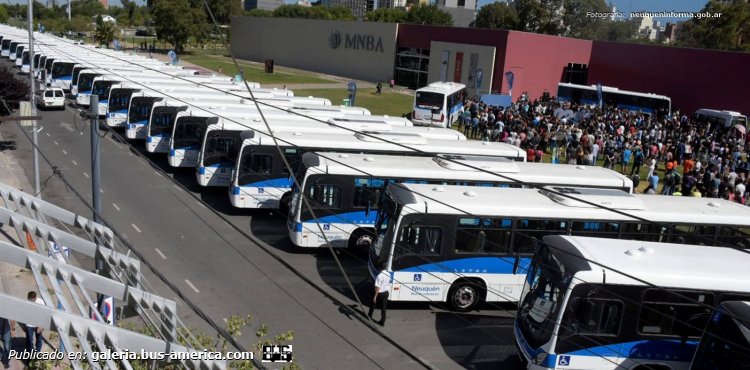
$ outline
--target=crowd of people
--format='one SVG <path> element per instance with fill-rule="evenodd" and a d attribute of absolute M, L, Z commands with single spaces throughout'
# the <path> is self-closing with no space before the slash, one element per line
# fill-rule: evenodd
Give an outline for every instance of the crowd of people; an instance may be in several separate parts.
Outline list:
<path fill-rule="evenodd" d="M 750 192 L 750 165 L 746 154 L 749 140 L 744 128 L 726 127 L 714 121 L 701 122 L 685 113 L 674 111 L 671 115 L 661 111 L 649 114 L 608 107 L 580 105 L 557 101 L 553 98 L 529 100 L 525 93 L 516 103 L 505 109 L 474 101 L 467 101 L 457 122 L 458 128 L 469 138 L 505 142 L 526 149 L 528 162 L 541 162 L 548 154 L 551 162 L 581 165 L 600 165 L 620 172 L 633 178 L 635 189 L 644 181 L 648 184 L 642 192 L 652 194 L 722 198 L 745 204 Z"/>

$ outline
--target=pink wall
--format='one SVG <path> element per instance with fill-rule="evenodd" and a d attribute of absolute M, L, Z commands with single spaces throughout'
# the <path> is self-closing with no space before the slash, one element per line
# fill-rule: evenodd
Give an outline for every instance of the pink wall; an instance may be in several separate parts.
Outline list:
<path fill-rule="evenodd" d="M 556 95 L 558 83 L 562 80 L 565 67 L 570 63 L 577 63 L 588 64 L 592 54 L 592 41 L 529 33 L 512 31 L 509 35 L 503 70 L 496 71 L 496 78 L 501 79 L 501 90 L 503 94 L 508 94 L 508 86 L 503 73 L 511 70 L 514 74 L 513 95 L 514 99 L 526 90 L 532 99 L 540 97 L 546 89 L 552 96 Z"/>
<path fill-rule="evenodd" d="M 633 91 L 657 93 L 671 97 L 673 106 L 689 114 L 700 108 L 725 109 L 750 114 L 750 53 L 729 52 L 708 50 L 595 41 L 592 48 L 588 79 L 589 84 L 600 82 L 605 85 Z"/>

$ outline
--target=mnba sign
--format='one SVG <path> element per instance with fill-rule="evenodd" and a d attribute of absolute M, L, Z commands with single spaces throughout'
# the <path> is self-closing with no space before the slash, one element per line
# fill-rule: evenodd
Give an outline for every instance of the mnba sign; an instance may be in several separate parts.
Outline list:
<path fill-rule="evenodd" d="M 348 49 L 362 50 L 378 52 L 384 52 L 382 41 L 382 37 L 377 37 L 372 35 L 352 34 L 347 33 L 343 35 L 337 30 L 334 29 L 329 36 L 329 44 L 332 49 L 337 49 L 341 46 L 343 40 L 343 48 Z"/>

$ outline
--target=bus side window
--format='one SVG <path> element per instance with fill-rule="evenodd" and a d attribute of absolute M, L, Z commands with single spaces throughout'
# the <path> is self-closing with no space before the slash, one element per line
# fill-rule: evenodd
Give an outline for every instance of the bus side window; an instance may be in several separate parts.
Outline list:
<path fill-rule="evenodd" d="M 378 202 L 381 194 L 385 186 L 385 179 L 354 178 L 354 191 L 352 203 L 352 207 L 370 207 L 370 209 L 374 210 L 378 208 Z"/>
<path fill-rule="evenodd" d="M 658 335 L 699 337 L 706 321 L 698 322 L 707 318 L 711 311 L 703 305 L 713 306 L 715 298 L 712 294 L 704 292 L 678 292 L 681 296 L 675 295 L 673 290 L 669 292 L 657 289 L 649 289 L 644 292 L 637 329 L 639 333 L 647 335 Z"/>
<path fill-rule="evenodd" d="M 690 225 L 674 225 L 671 230 L 669 242 L 673 243 L 684 244 L 707 245 L 711 245 L 715 244 L 715 240 L 716 226 Z"/>
<path fill-rule="evenodd" d="M 575 235 L 590 236 L 609 238 L 617 238 L 619 234 L 620 226 L 618 223 L 614 223 L 602 221 L 573 221 L 571 224 L 571 234 Z"/>
<path fill-rule="evenodd" d="M 568 222 L 564 220 L 544 219 L 545 220 L 525 219 L 520 219 L 516 221 L 516 228 L 514 234 L 513 243 L 516 253 L 526 254 L 533 253 L 537 245 L 541 238 L 547 235 L 567 234 Z"/>
<path fill-rule="evenodd" d="M 666 242 L 667 230 L 666 226 L 641 223 L 622 223 L 622 232 L 621 239 L 647 241 Z"/>
<path fill-rule="evenodd" d="M 619 334 L 624 308 L 623 302 L 616 300 L 576 297 L 570 300 L 571 302 L 562 322 L 569 323 L 563 330 L 569 335 L 583 334 L 594 335 L 617 335 Z"/>
<path fill-rule="evenodd" d="M 439 255 L 441 242 L 442 229 L 436 227 L 432 227 L 420 225 L 409 225 L 401 229 L 401 235 L 396 247 L 396 253 L 402 255 L 412 254 L 423 255 Z"/>
<path fill-rule="evenodd" d="M 325 207 L 332 207 L 337 208 L 340 206 L 341 190 L 340 186 L 324 184 L 314 185 L 308 187 L 308 195 L 310 200 L 312 200 L 314 205 Z"/>
<path fill-rule="evenodd" d="M 718 240 L 719 244 L 726 244 L 730 246 L 735 247 L 746 249 L 750 248 L 750 228 L 746 227 L 722 227 L 718 236 Z"/>
<path fill-rule="evenodd" d="M 456 235 L 456 243 L 454 249 L 457 254 L 462 253 L 491 254 L 506 254 L 510 253 L 510 245 L 512 220 L 508 219 L 501 219 L 459 218 Z"/>

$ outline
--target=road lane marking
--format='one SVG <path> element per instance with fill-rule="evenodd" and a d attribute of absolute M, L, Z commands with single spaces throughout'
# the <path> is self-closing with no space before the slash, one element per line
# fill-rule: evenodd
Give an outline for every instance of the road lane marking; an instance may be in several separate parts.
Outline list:
<path fill-rule="evenodd" d="M 161 251 L 157 248 L 155 248 L 155 250 L 160 257 L 165 260 L 167 259 L 165 255 L 164 255 L 162 251 Z"/>
<path fill-rule="evenodd" d="M 85 172 L 83 172 L 83 175 L 87 178 L 89 178 L 89 175 Z"/>
<path fill-rule="evenodd" d="M 55 145 L 59 145 L 57 141 L 53 141 Z"/>
<path fill-rule="evenodd" d="M 137 232 L 142 233 L 142 232 L 136 225 L 131 223 L 131 225 Z"/>
<path fill-rule="evenodd" d="M 62 151 L 64 155 L 67 155 L 68 154 L 66 150 L 63 149 Z"/>
<path fill-rule="evenodd" d="M 104 193 L 103 189 L 100 189 L 100 193 L 103 194 Z"/>
<path fill-rule="evenodd" d="M 46 136 L 51 137 L 50 133 L 48 132 L 46 132 Z"/>
<path fill-rule="evenodd" d="M 78 166 L 78 165 L 77 161 L 73 160 L 72 159 L 72 163 L 77 166 Z"/>
<path fill-rule="evenodd" d="M 197 293 L 201 293 L 200 292 L 188 279 L 185 279 L 185 281 L 189 287 Z"/>
<path fill-rule="evenodd" d="M 113 207 L 118 211 L 121 211 L 119 207 L 114 203 L 112 203 Z"/>

